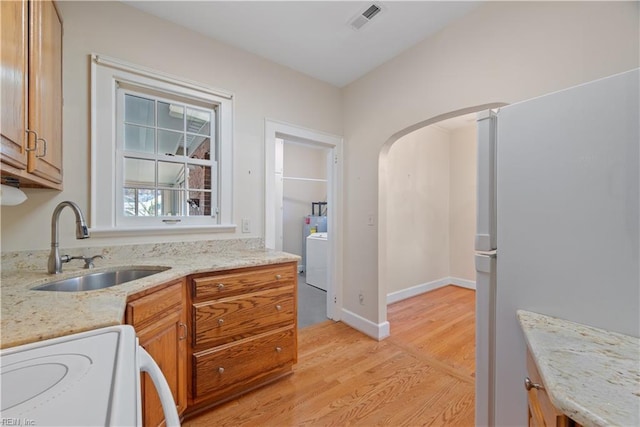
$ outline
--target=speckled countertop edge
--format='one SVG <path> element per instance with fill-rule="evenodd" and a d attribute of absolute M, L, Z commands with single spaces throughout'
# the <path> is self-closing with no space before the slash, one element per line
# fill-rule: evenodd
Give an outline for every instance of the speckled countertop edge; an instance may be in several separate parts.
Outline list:
<path fill-rule="evenodd" d="M 640 338 L 625 335 L 519 309 L 517 315 L 529 348 L 537 366 L 550 399 L 556 408 L 575 421 L 586 426 L 640 426 Z"/>
<path fill-rule="evenodd" d="M 3 269 L 0 288 L 0 348 L 5 348 L 107 326 L 122 324 L 128 296 L 153 287 L 193 274 L 296 261 L 298 256 L 266 249 L 234 249 L 211 254 L 204 253 L 151 256 L 144 254 L 126 261 L 119 259 L 96 260 L 96 267 L 92 272 L 110 271 L 117 267 L 128 266 L 150 267 L 154 266 L 171 267 L 165 271 L 120 285 L 100 290 L 80 292 L 57 292 L 35 291 L 31 288 L 53 281 L 85 274 L 80 266 L 66 264 L 63 273 L 55 276 L 47 274 L 45 269 Z"/>

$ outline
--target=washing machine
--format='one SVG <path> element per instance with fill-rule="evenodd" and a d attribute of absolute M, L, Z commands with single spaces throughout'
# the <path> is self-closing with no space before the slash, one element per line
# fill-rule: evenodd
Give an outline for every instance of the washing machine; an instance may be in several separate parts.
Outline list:
<path fill-rule="evenodd" d="M 306 283 L 326 291 L 327 287 L 327 232 L 311 233 L 306 240 Z"/>

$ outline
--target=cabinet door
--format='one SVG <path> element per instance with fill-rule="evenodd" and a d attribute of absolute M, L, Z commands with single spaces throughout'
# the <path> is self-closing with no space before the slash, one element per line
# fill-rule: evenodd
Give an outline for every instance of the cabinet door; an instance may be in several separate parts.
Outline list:
<path fill-rule="evenodd" d="M 186 323 L 186 311 L 183 306 L 186 295 L 186 287 L 183 279 L 173 284 L 160 290 L 138 298 L 133 297 L 127 304 L 126 317 L 126 322 L 134 327 L 138 336 L 140 344 L 153 358 L 159 366 L 165 377 L 172 392 L 179 414 L 183 414 L 186 409 L 187 401 L 187 387 L 186 340 L 187 336 Z M 146 427 L 164 425 L 164 418 L 160 400 L 151 380 L 146 373 L 142 375 L 143 419 Z"/>
<path fill-rule="evenodd" d="M 1 72 L 1 92 L 2 96 L 1 111 L 1 146 L 2 162 L 22 170 L 26 169 L 27 162 L 26 147 L 27 75 L 27 39 L 28 35 L 27 26 L 27 0 L 21 1 L 0 1 L 1 30 L 0 51 L 2 67 Z"/>
<path fill-rule="evenodd" d="M 31 2 L 29 10 L 30 20 L 29 81 L 29 107 L 28 128 L 37 132 L 38 136 L 46 141 L 39 140 L 34 151 L 29 151 L 28 166 L 27 171 L 39 177 L 55 183 L 62 183 L 62 25 L 54 4 L 49 0 Z"/>
<path fill-rule="evenodd" d="M 180 312 L 176 312 L 164 318 L 157 328 L 144 330 L 139 334 L 140 344 L 154 359 L 163 373 L 173 394 L 179 413 L 181 413 L 181 404 L 184 405 L 180 398 L 180 375 L 182 360 L 179 349 L 180 333 Z M 142 377 L 143 409 L 143 421 L 145 427 L 152 427 L 164 425 L 164 415 L 159 397 L 148 374 L 144 373 Z"/>

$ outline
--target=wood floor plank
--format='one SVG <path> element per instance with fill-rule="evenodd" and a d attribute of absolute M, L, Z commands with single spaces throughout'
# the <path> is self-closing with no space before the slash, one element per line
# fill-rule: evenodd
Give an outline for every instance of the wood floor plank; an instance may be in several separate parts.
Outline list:
<path fill-rule="evenodd" d="M 391 336 L 385 340 L 378 342 L 344 324 L 328 321 L 299 330 L 298 361 L 293 375 L 240 397 L 183 423 L 184 427 L 223 426 L 405 426 L 432 425 L 472 426 L 474 422 L 475 330 L 475 291 L 452 286 L 448 286 L 388 306 L 388 319 L 391 325 Z"/>

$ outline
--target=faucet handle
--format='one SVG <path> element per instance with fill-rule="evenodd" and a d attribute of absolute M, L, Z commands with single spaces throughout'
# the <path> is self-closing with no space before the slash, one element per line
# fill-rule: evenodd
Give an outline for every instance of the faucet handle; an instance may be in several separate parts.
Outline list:
<path fill-rule="evenodd" d="M 85 262 L 84 268 L 86 269 L 90 269 L 94 268 L 94 260 L 97 258 L 103 259 L 105 258 L 101 255 L 95 255 L 91 257 L 85 257 L 83 258 Z"/>
<path fill-rule="evenodd" d="M 64 255 L 60 257 L 61 262 L 65 263 L 75 259 L 83 260 L 85 263 L 83 268 L 87 269 L 91 269 L 94 268 L 94 261 L 97 257 L 102 259 L 105 258 L 101 255 L 97 255 L 90 257 L 81 256 L 77 256 L 69 257 L 68 255 Z"/>

